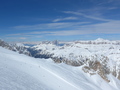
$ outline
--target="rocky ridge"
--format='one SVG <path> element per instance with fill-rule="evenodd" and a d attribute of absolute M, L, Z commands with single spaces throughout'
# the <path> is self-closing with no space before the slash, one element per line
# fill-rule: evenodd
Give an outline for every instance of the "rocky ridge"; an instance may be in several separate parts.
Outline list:
<path fill-rule="evenodd" d="M 9 44 L 1 40 L 0 41 L 0 46 L 1 46 L 8 49 L 31 56 L 37 58 L 50 58 L 56 63 L 65 63 L 69 65 L 76 66 L 80 66 L 85 73 L 90 73 L 88 74 L 93 75 L 97 74 L 101 76 L 105 81 L 110 82 L 110 80 L 108 76 L 109 75 L 111 74 L 112 75 L 118 79 L 120 80 L 120 41 L 112 41 L 101 39 L 96 39 L 98 40 L 88 41 L 77 41 L 69 43 L 65 43 L 65 44 L 61 46 L 58 41 L 50 42 L 41 42 L 40 44 L 32 46 L 32 47 L 25 46 L 21 44 Z"/>

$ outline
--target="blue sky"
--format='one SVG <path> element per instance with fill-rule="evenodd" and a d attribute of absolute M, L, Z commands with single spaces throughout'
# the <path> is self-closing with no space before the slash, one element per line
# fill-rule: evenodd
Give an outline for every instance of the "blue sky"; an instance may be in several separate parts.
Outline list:
<path fill-rule="evenodd" d="M 34 41 L 55 40 L 62 40 L 66 41 L 77 40 L 90 40 L 98 38 L 103 38 L 113 40 L 120 40 L 120 0 L 1 0 L 0 3 L 0 38 L 6 41 Z"/>

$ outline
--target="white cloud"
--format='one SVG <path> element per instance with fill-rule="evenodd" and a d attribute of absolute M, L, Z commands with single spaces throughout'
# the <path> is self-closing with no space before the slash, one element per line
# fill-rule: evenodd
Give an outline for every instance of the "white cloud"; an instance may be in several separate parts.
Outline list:
<path fill-rule="evenodd" d="M 118 9 L 120 7 L 114 6 L 110 6 L 112 7 L 103 7 L 103 9 L 110 10 Z"/>
<path fill-rule="evenodd" d="M 65 18 L 59 18 L 52 21 L 55 22 L 56 22 L 68 20 L 75 20 L 79 18 L 75 17 L 67 17 Z"/>
<path fill-rule="evenodd" d="M 22 40 L 24 40 L 28 38 L 22 37 L 18 38 Z"/>
<path fill-rule="evenodd" d="M 69 11 L 64 11 L 64 13 L 77 15 L 82 16 L 86 18 L 97 20 L 102 21 L 113 21 L 113 20 L 101 18 L 89 15 L 84 14 L 79 12 Z"/>
<path fill-rule="evenodd" d="M 39 37 L 44 36 L 49 36 L 47 35 L 52 36 L 63 36 L 78 35 L 93 34 L 120 34 L 120 24 L 119 26 L 120 22 L 120 21 L 109 21 L 111 22 L 106 22 L 102 23 L 89 25 L 85 25 L 75 28 L 71 30 L 66 30 L 52 31 L 38 31 L 20 34 L 13 34 L 10 36 L 16 36 L 21 35 L 19 36 L 23 35 L 24 37 L 27 36 L 25 37 L 35 36 L 39 36 L 37 37 L 41 36 Z"/>
<path fill-rule="evenodd" d="M 91 23 L 89 22 L 63 22 L 61 23 L 51 23 L 41 24 L 31 25 L 27 25 L 17 26 L 13 27 L 14 29 L 23 30 L 37 30 L 50 29 L 59 29 L 71 27 L 78 26 L 84 24 Z"/>
<path fill-rule="evenodd" d="M 89 29 L 94 31 L 94 33 L 98 33 L 111 34 L 118 34 L 119 33 L 120 35 L 120 24 L 119 26 L 120 21 L 112 21 L 108 22 L 102 23 L 91 25 L 86 26 L 87 28 L 85 29 L 88 29 L 89 27 Z M 84 26 L 84 28 L 85 28 L 85 27 Z"/>
<path fill-rule="evenodd" d="M 66 36 L 69 35 L 78 35 L 93 34 L 120 34 L 120 24 L 119 26 L 120 21 L 114 21 L 112 22 L 108 22 L 97 24 L 87 25 L 77 28 L 75 29 L 77 30 L 70 30 L 66 31 L 68 30 L 61 31 L 51 32 L 50 35 Z"/>
<path fill-rule="evenodd" d="M 118 0 L 91 0 L 91 2 L 96 3 L 98 5 L 104 5 L 111 4 L 111 6 L 113 6 L 117 4 L 120 4 L 120 1 Z"/>

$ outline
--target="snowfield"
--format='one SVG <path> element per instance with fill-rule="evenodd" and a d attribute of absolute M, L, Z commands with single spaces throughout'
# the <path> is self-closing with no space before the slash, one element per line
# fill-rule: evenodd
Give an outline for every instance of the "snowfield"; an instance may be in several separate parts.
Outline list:
<path fill-rule="evenodd" d="M 116 79 L 113 75 L 108 75 L 110 82 L 107 82 L 104 80 L 98 75 L 97 74 L 93 75 L 86 73 L 82 70 L 82 66 L 76 67 L 70 66 L 63 63 L 57 64 L 52 61 L 54 60 L 48 59 L 37 59 L 21 54 L 5 49 L 1 47 L 0 48 L 0 90 L 120 90 L 120 80 Z"/>

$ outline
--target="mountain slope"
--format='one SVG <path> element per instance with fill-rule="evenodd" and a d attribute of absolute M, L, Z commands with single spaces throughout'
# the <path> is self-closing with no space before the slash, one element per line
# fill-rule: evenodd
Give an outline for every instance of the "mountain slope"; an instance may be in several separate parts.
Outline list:
<path fill-rule="evenodd" d="M 111 75 L 108 76 L 113 80 L 109 83 L 108 83 L 102 79 L 99 75 L 94 75 L 90 76 L 90 75 L 83 72 L 81 68 L 82 67 L 75 67 L 69 66 L 65 64 L 61 63 L 62 64 L 56 64 L 50 59 L 37 59 L 33 58 L 20 54 L 4 49 L 0 47 L 0 89 L 3 90 L 119 90 L 120 86 L 120 81 L 119 81 Z"/>
<path fill-rule="evenodd" d="M 59 46 L 52 43 L 41 43 L 38 45 L 34 45 L 36 46 L 31 47 L 32 51 L 37 52 L 33 54 L 30 54 L 34 57 L 41 58 L 50 58 L 57 63 L 65 63 L 69 65 L 76 66 L 80 66 L 84 67 L 81 69 L 86 73 L 88 73 L 92 75 L 95 74 L 99 74 L 105 81 L 110 82 L 108 75 L 112 74 L 115 77 L 120 80 L 120 41 L 112 41 L 106 40 L 99 38 L 100 39 L 89 41 L 78 41 L 65 44 L 63 46 Z"/>

